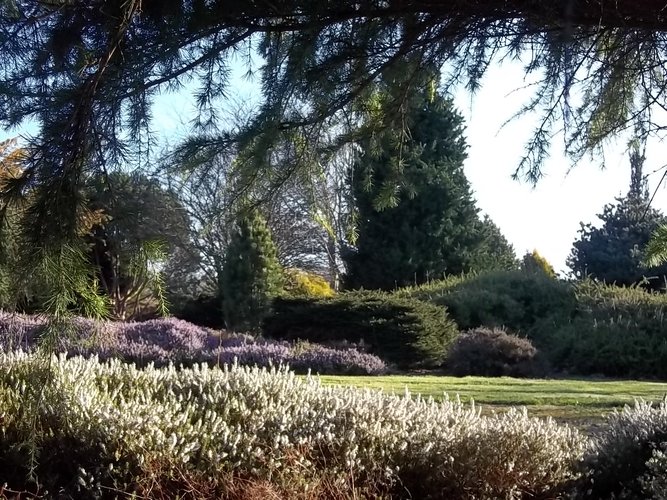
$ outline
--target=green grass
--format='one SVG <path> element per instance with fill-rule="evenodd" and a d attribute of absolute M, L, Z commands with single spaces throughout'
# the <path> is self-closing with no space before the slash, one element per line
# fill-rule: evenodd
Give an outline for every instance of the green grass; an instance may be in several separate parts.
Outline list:
<path fill-rule="evenodd" d="M 580 421 L 584 423 L 594 423 L 608 413 L 627 404 L 632 405 L 635 399 L 639 398 L 649 401 L 661 401 L 667 393 L 667 383 L 632 381 L 568 380 L 531 379 L 468 377 L 463 378 L 427 375 L 417 376 L 397 375 L 395 376 L 321 376 L 323 384 L 348 385 L 379 389 L 391 393 L 403 394 L 407 388 L 411 394 L 442 399 L 446 392 L 451 398 L 459 396 L 462 401 L 467 402 L 474 399 L 476 405 L 480 405 L 484 413 L 506 409 L 511 406 L 525 406 L 531 414 L 538 416 L 550 416 L 563 421 Z"/>

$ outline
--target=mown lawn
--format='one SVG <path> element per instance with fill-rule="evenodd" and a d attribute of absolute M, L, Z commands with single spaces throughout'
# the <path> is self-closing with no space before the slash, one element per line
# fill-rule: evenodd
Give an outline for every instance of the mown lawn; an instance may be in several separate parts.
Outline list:
<path fill-rule="evenodd" d="M 348 385 L 379 389 L 391 393 L 403 394 L 407 388 L 411 394 L 440 399 L 447 393 L 451 399 L 458 395 L 463 402 L 474 400 L 475 404 L 481 406 L 484 413 L 506 409 L 511 406 L 525 406 L 530 414 L 537 416 L 551 416 L 561 421 L 569 421 L 576 424 L 588 425 L 597 423 L 603 415 L 627 404 L 632 405 L 635 399 L 639 398 L 649 401 L 661 401 L 667 394 L 667 383 L 632 381 L 581 380 L 567 379 L 530 379 L 470 377 L 461 378 L 444 376 L 425 375 L 413 376 L 396 375 L 392 376 L 321 376 L 323 384 Z"/>

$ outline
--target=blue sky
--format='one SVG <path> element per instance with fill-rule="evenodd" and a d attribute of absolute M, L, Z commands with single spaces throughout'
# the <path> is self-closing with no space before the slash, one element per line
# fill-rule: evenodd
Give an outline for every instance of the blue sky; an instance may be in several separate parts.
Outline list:
<path fill-rule="evenodd" d="M 535 122 L 534 117 L 526 116 L 501 127 L 529 98 L 530 91 L 515 91 L 524 86 L 523 73 L 518 63 L 491 67 L 483 81 L 481 90 L 474 96 L 461 89 L 454 94 L 454 102 L 465 118 L 469 155 L 464 167 L 473 188 L 478 205 L 483 212 L 489 214 L 515 248 L 517 255 L 536 249 L 551 262 L 558 272 L 567 272 L 565 261 L 582 222 L 597 222 L 596 214 L 600 213 L 604 205 L 625 194 L 628 188 L 630 172 L 626 150 L 628 138 L 624 137 L 609 145 L 605 153 L 606 168 L 601 171 L 599 159 L 582 161 L 572 169 L 569 161 L 562 154 L 562 137 L 554 136 L 552 152 L 544 167 L 545 176 L 534 186 L 510 178 L 521 158 Z M 196 111 L 191 96 L 169 94 L 158 97 L 154 111 L 154 129 L 164 141 L 174 143 L 187 134 L 189 117 Z M 657 169 L 667 162 L 667 147 L 656 140 L 648 144 L 645 174 Z M 238 70 L 232 79 L 230 94 L 243 101 L 256 99 L 257 85 L 242 79 Z M 656 207 L 667 213 L 667 194 L 661 186 L 654 201 Z M 649 178 L 650 189 L 655 189 L 661 175 L 662 170 Z M 15 136 L 17 132 L 0 134 L 0 138 Z"/>

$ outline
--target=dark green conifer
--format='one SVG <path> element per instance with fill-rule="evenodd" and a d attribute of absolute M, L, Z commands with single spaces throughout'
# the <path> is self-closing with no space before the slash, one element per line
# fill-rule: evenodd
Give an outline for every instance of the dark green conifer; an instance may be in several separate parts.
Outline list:
<path fill-rule="evenodd" d="M 480 222 L 471 189 L 463 170 L 467 147 L 463 133 L 463 119 L 444 95 L 430 91 L 427 83 L 425 89 L 412 97 L 407 112 L 409 135 L 405 141 L 396 140 L 400 132 L 389 131 L 373 143 L 366 142 L 352 173 L 353 194 L 358 217 L 358 237 L 355 250 L 347 256 L 347 286 L 354 288 L 379 289 L 387 290 L 440 278 L 445 274 L 457 274 L 469 270 L 480 236 L 475 229 Z"/>
<path fill-rule="evenodd" d="M 237 331 L 257 332 L 263 319 L 270 309 L 271 300 L 280 292 L 282 283 L 282 271 L 277 258 L 276 249 L 264 219 L 256 210 L 251 210 L 241 217 L 226 252 L 221 276 L 223 297 L 223 307 L 227 328 Z"/>

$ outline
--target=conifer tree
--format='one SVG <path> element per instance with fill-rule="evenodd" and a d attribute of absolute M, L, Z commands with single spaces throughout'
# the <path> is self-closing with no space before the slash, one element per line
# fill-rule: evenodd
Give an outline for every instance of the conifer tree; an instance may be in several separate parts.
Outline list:
<path fill-rule="evenodd" d="M 221 275 L 221 285 L 223 296 L 223 309 L 227 326 L 231 330 L 254 332 L 258 331 L 262 320 L 269 311 L 272 298 L 280 292 L 282 283 L 282 272 L 277 257 L 276 249 L 264 219 L 256 210 L 251 210 L 240 218 L 225 254 L 224 264 Z"/>
<path fill-rule="evenodd" d="M 540 254 L 535 248 L 532 252 L 527 252 L 523 257 L 521 264 L 521 268 L 524 272 L 533 273 L 542 273 L 551 278 L 555 278 L 556 274 L 554 269 L 547 259 Z"/>
<path fill-rule="evenodd" d="M 474 251 L 479 244 L 480 234 L 475 229 L 479 223 L 478 214 L 469 184 L 463 172 L 463 161 L 467 157 L 462 118 L 454 109 L 450 100 L 436 92 L 430 92 L 428 83 L 426 89 L 413 96 L 407 111 L 409 135 L 407 140 L 399 141 L 389 132 L 378 143 L 379 149 L 367 142 L 362 144 L 363 150 L 352 171 L 353 194 L 357 211 L 358 237 L 355 250 L 347 254 L 346 262 L 348 271 L 346 281 L 348 287 L 387 290 L 440 278 L 445 274 L 457 274 L 469 270 Z"/>
<path fill-rule="evenodd" d="M 516 256 L 514 248 L 505 237 L 499 228 L 487 214 L 479 222 L 477 229 L 480 238 L 480 242 L 472 258 L 471 265 L 471 270 L 475 272 L 481 272 L 495 270 L 516 270 L 519 266 L 519 262 Z"/>
<path fill-rule="evenodd" d="M 654 232 L 662 225 L 667 224 L 667 217 L 661 212 L 652 207 L 643 171 L 644 155 L 639 143 L 631 144 L 630 157 L 631 174 L 630 185 L 627 196 L 616 199 L 616 203 L 606 205 L 598 216 L 602 223 L 598 226 L 582 223 L 578 238 L 574 243 L 566 264 L 572 269 L 573 276 L 579 279 L 588 278 L 624 286 L 641 283 L 648 278 L 648 288 L 663 289 L 667 278 L 667 264 L 655 260 L 649 268 L 644 265 L 644 251 Z"/>

